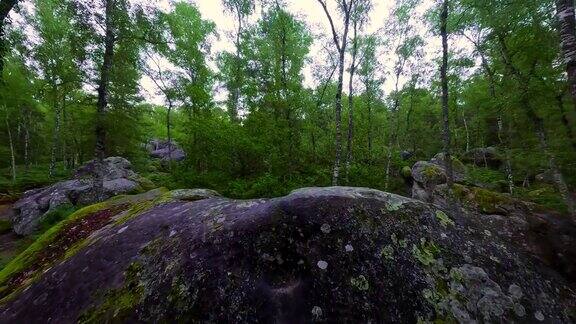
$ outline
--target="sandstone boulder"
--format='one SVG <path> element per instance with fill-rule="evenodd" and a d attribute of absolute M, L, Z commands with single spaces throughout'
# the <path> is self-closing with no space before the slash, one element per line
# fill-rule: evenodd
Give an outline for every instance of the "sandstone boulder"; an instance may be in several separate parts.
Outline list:
<path fill-rule="evenodd" d="M 32 251 L 0 272 L 0 323 L 51 322 L 58 323 L 87 322 L 262 322 L 299 323 L 322 322 L 381 323 L 452 322 L 571 323 L 576 297 L 569 276 L 557 270 L 539 251 L 527 249 L 486 220 L 471 221 L 469 214 L 451 212 L 426 203 L 366 188 L 303 188 L 281 198 L 250 200 L 211 198 L 192 202 L 173 199 L 171 193 L 156 196 L 147 202 L 113 201 L 73 216 L 57 236 L 40 238 L 46 247 Z M 80 241 L 74 238 L 82 224 L 99 224 Z M 546 242 L 535 240 L 544 251 Z M 63 251 L 60 245 L 74 246 Z"/>
<path fill-rule="evenodd" d="M 68 204 L 79 206 L 92 204 L 98 202 L 94 189 L 93 176 L 95 168 L 95 161 L 90 161 L 76 171 L 73 179 L 56 183 L 47 187 L 28 191 L 13 205 L 14 213 L 12 220 L 14 230 L 17 234 L 26 235 L 33 233 L 44 216 L 60 206 Z M 139 190 L 147 181 L 132 170 L 132 164 L 127 160 L 120 157 L 110 157 L 104 160 L 104 193 L 106 199 L 120 194 L 133 192 Z"/>

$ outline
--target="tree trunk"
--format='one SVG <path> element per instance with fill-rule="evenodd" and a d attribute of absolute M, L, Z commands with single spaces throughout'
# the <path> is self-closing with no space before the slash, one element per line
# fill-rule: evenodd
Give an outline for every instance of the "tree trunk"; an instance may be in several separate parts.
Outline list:
<path fill-rule="evenodd" d="M 340 165 L 341 153 L 341 138 L 342 134 L 341 127 L 342 96 L 343 84 L 343 80 L 345 57 L 345 52 L 341 51 L 339 59 L 339 69 L 337 90 L 335 100 L 335 124 L 336 129 L 335 136 L 335 159 L 333 169 L 333 175 L 332 184 L 337 187 L 339 178 Z"/>
<path fill-rule="evenodd" d="M 332 184 L 336 186 L 338 185 L 339 177 L 341 154 L 341 121 L 342 101 L 343 79 L 345 60 L 345 55 L 347 43 L 351 11 L 354 4 L 355 0 L 352 0 L 348 3 L 344 0 L 342 2 L 344 14 L 344 30 L 341 40 L 339 40 L 332 18 L 328 10 L 325 2 L 321 0 L 316 0 L 321 4 L 326 15 L 330 23 L 334 43 L 338 50 L 339 54 L 339 69 L 337 91 L 335 97 L 335 121 L 336 125 L 335 144 L 335 159 L 334 163 Z"/>
<path fill-rule="evenodd" d="M 470 135 L 469 131 L 468 124 L 464 110 L 462 110 L 462 118 L 465 130 L 466 142 L 466 151 L 469 151 L 470 149 Z"/>
<path fill-rule="evenodd" d="M 30 137 L 29 126 L 30 128 L 30 121 L 29 112 L 27 112 L 27 115 L 24 133 L 24 155 L 25 171 L 27 172 L 29 171 L 30 163 L 29 147 Z"/>
<path fill-rule="evenodd" d="M 576 25 L 574 0 L 556 0 L 557 16 L 560 23 L 560 34 L 561 44 L 564 61 L 566 65 L 566 70 L 568 78 L 568 86 L 573 102 L 574 108 L 576 111 Z"/>
<path fill-rule="evenodd" d="M 559 111 L 562 123 L 566 129 L 567 135 L 573 150 L 576 152 L 576 137 L 575 137 L 571 127 L 564 108 L 563 94 L 561 94 L 556 97 L 557 101 L 557 104 Z"/>
<path fill-rule="evenodd" d="M 169 106 L 168 106 L 166 123 L 167 129 L 168 152 L 168 158 L 169 156 L 168 162 L 169 170 L 172 171 L 172 152 L 173 148 L 171 132 L 171 112 L 173 108 L 173 104 L 171 99 L 169 98 L 168 97 L 168 102 Z"/>
<path fill-rule="evenodd" d="M 497 124 L 498 122 L 498 136 L 500 144 L 504 148 L 505 168 L 509 189 L 509 193 L 512 195 L 514 192 L 514 188 L 515 188 L 512 170 L 510 152 L 502 137 L 503 129 L 503 121 L 501 116 L 499 114 Z"/>
<path fill-rule="evenodd" d="M 106 134 L 105 123 L 106 109 L 108 105 L 108 88 L 114 53 L 115 37 L 113 31 L 113 20 L 114 0 L 106 0 L 105 19 L 105 26 L 106 30 L 105 37 L 105 48 L 103 58 L 103 62 L 101 67 L 98 93 L 96 127 L 96 140 L 95 155 L 96 161 L 95 166 L 95 193 L 98 200 L 104 200 L 104 178 L 103 161 L 105 157 L 105 148 Z"/>
<path fill-rule="evenodd" d="M 555 183 L 567 206 L 568 210 L 574 221 L 576 221 L 575 206 L 574 198 L 572 197 L 567 184 L 559 167 L 557 164 L 555 155 L 550 150 L 543 119 L 536 115 L 536 114 L 531 107 L 528 107 L 528 116 L 535 126 L 536 133 L 544 153 L 548 159 L 549 167 L 553 174 Z"/>
<path fill-rule="evenodd" d="M 55 83 L 56 81 L 52 79 L 53 85 L 52 90 L 53 92 L 54 114 L 54 129 L 52 141 L 51 154 L 51 159 L 50 163 L 49 172 L 50 177 L 54 177 L 55 173 L 56 163 L 57 157 L 57 153 L 60 140 L 60 122 L 61 120 L 60 115 L 60 111 L 58 101 L 58 88 Z"/>
<path fill-rule="evenodd" d="M 448 34 L 447 30 L 448 10 L 448 0 L 443 1 L 441 16 L 441 31 L 443 54 L 441 70 L 442 96 L 443 127 L 443 129 L 444 160 L 447 178 L 447 184 L 450 191 L 453 185 L 453 176 L 451 152 L 451 138 L 449 116 L 449 99 L 447 71 L 448 71 Z"/>
<path fill-rule="evenodd" d="M 6 54 L 8 51 L 6 37 L 6 29 L 5 31 L 6 20 L 13 7 L 17 4 L 18 0 L 0 0 L 0 79 L 2 83 L 3 81 L 4 59 Z"/>
<path fill-rule="evenodd" d="M 352 151 L 353 139 L 354 123 L 353 119 L 354 109 L 354 101 L 353 103 L 354 89 L 353 82 L 354 76 L 356 69 L 357 47 L 357 38 L 358 26 L 356 21 L 354 21 L 353 35 L 352 54 L 352 61 L 350 66 L 349 79 L 348 111 L 348 124 L 347 145 L 346 168 L 346 173 L 345 178 L 347 185 L 349 182 L 349 177 L 350 167 L 352 159 Z"/>
<path fill-rule="evenodd" d="M 372 126 L 372 113 L 371 96 L 370 92 L 367 91 L 367 102 L 366 102 L 368 113 L 368 135 L 367 133 L 368 141 L 368 157 L 371 164 L 372 158 L 372 147 L 373 143 Z"/>
<path fill-rule="evenodd" d="M 13 140 L 8 119 L 8 113 L 5 118 L 5 122 L 8 134 L 11 156 L 11 167 L 12 179 L 14 183 L 16 180 L 16 166 L 15 155 L 15 151 L 13 143 Z"/>

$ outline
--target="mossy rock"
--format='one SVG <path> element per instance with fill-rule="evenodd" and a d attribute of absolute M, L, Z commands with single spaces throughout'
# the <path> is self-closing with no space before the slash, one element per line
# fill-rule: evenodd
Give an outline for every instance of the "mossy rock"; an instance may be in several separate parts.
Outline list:
<path fill-rule="evenodd" d="M 493 236 L 477 235 L 485 230 L 481 221 L 474 232 L 462 227 L 463 216 L 446 211 L 440 214 L 435 206 L 368 188 L 329 187 L 301 189 L 281 198 L 250 200 L 215 198 L 197 201 L 169 200 L 142 210 L 122 223 L 110 223 L 99 231 L 91 243 L 83 246 L 74 254 L 43 269 L 26 291 L 18 291 L 0 306 L 3 320 L 14 322 L 37 322 L 49 318 L 57 322 L 337 322 L 415 323 L 419 321 L 440 322 L 468 321 L 487 322 L 495 318 L 507 322 L 521 322 L 530 318 L 515 309 L 538 310 L 549 322 L 570 323 L 566 307 L 576 296 L 568 282 L 544 262 L 537 262 L 520 246 Z M 518 292 L 527 292 L 520 300 Z"/>
<path fill-rule="evenodd" d="M 50 228 L 40 236 L 25 250 L 4 267 L 0 272 L 0 303 L 10 300 L 36 281 L 42 273 L 60 261 L 68 259 L 91 243 L 91 235 L 108 225 L 112 224 L 117 217 L 124 217 L 133 208 L 149 201 L 155 201 L 168 191 L 164 189 L 156 189 L 143 194 L 118 196 L 104 202 L 82 208 Z"/>
<path fill-rule="evenodd" d="M 412 169 L 408 166 L 404 166 L 401 170 L 401 175 L 405 178 L 411 178 L 412 176 Z"/>

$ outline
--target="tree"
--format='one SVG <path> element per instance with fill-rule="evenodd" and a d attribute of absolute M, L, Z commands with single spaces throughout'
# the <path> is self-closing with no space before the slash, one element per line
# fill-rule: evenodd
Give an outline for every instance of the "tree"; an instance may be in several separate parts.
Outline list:
<path fill-rule="evenodd" d="M 395 60 L 392 72 L 394 76 L 394 91 L 392 95 L 392 102 L 391 118 L 393 119 L 390 123 L 388 151 L 386 166 L 385 187 L 388 189 L 393 152 L 398 144 L 399 128 L 400 124 L 398 120 L 399 112 L 401 108 L 401 99 L 400 82 L 406 72 L 411 70 L 413 64 L 412 59 L 419 60 L 422 55 L 419 52 L 423 46 L 423 42 L 419 35 L 415 34 L 412 20 L 414 19 L 413 11 L 419 0 L 404 0 L 396 3 L 388 29 L 388 37 L 396 42 L 394 49 Z"/>
<path fill-rule="evenodd" d="M 350 165 L 352 160 L 354 120 L 354 78 L 357 69 L 362 60 L 357 61 L 358 50 L 359 46 L 359 32 L 361 32 L 367 22 L 368 22 L 369 14 L 372 8 L 372 4 L 370 0 L 357 0 L 352 11 L 352 22 L 353 30 L 351 54 L 352 59 L 350 64 L 349 73 L 348 113 L 348 131 L 347 142 L 346 171 L 345 179 L 347 184 L 349 180 Z"/>
<path fill-rule="evenodd" d="M 572 0 L 556 0 L 557 15 L 560 25 L 559 31 L 560 33 L 561 45 L 564 63 L 566 64 L 566 70 L 568 78 L 568 86 L 570 95 L 571 95 L 575 111 L 576 111 L 576 23 L 574 1 Z"/>
<path fill-rule="evenodd" d="M 105 0 L 105 11 L 104 24 L 105 28 L 104 49 L 97 90 L 98 98 L 96 106 L 97 112 L 95 132 L 96 136 L 95 155 L 96 159 L 95 168 L 95 191 L 96 197 L 100 200 L 104 199 L 104 160 L 106 152 L 106 130 L 105 125 L 106 109 L 108 105 L 109 87 L 114 56 L 114 47 L 117 41 L 115 33 L 114 20 L 114 16 L 116 0 Z"/>
<path fill-rule="evenodd" d="M 86 47 L 87 41 L 73 25 L 73 14 L 68 3 L 58 0 L 36 1 L 36 12 L 31 22 L 36 28 L 41 40 L 34 50 L 36 59 L 43 73 L 46 84 L 47 101 L 51 103 L 54 116 L 54 124 L 49 172 L 50 176 L 54 176 L 56 162 L 59 157 L 57 152 L 65 152 L 65 146 L 62 135 L 62 120 L 65 110 L 68 95 L 72 90 L 81 88 L 82 79 L 86 76 L 81 70 L 83 52 L 73 49 Z M 66 156 L 61 156 L 65 160 Z"/>
<path fill-rule="evenodd" d="M 442 61 L 441 70 L 442 104 L 443 126 L 444 161 L 447 179 L 447 183 L 449 190 L 452 190 L 453 182 L 452 156 L 451 155 L 451 134 L 450 129 L 449 108 L 448 75 L 447 77 L 448 69 L 448 31 L 447 29 L 449 10 L 448 0 L 443 0 L 440 19 L 440 32 L 442 40 Z"/>
<path fill-rule="evenodd" d="M 343 21 L 344 29 L 340 37 L 336 29 L 332 16 L 328 8 L 326 0 L 317 0 L 322 7 L 326 16 L 329 21 L 334 44 L 339 54 L 339 63 L 337 89 L 335 97 L 335 118 L 336 122 L 335 141 L 335 157 L 333 169 L 332 184 L 337 187 L 339 180 L 341 153 L 341 136 L 342 138 L 341 127 L 342 99 L 343 79 L 344 75 L 345 57 L 348 40 L 348 35 L 350 24 L 351 14 L 357 0 L 338 0 L 337 6 Z"/>
<path fill-rule="evenodd" d="M 243 76 L 242 69 L 242 35 L 244 31 L 247 17 L 249 17 L 255 10 L 253 0 L 224 0 L 223 3 L 225 8 L 236 16 L 236 28 L 235 42 L 236 52 L 233 61 L 231 61 L 233 68 L 229 71 L 232 72 L 228 75 L 227 84 L 229 93 L 228 104 L 228 109 L 231 120 L 236 121 L 238 120 L 238 112 L 240 105 L 240 94 Z"/>
<path fill-rule="evenodd" d="M 371 35 L 360 40 L 360 50 L 363 58 L 359 66 L 358 74 L 364 87 L 365 101 L 368 116 L 367 139 L 368 159 L 372 161 L 373 141 L 374 141 L 373 134 L 373 110 L 375 101 L 381 97 L 382 95 L 381 87 L 384 82 L 383 78 L 378 76 L 378 61 L 377 50 L 380 44 L 379 40 L 375 35 Z"/>
<path fill-rule="evenodd" d="M 4 67 L 4 59 L 6 55 L 8 47 L 6 36 L 6 23 L 9 15 L 18 2 L 18 0 L 1 0 L 0 3 L 0 79 L 2 78 Z"/>

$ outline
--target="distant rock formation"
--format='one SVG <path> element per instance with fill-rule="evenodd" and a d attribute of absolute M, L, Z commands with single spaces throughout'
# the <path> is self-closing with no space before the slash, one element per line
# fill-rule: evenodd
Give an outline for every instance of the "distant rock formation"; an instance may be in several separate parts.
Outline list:
<path fill-rule="evenodd" d="M 234 200 L 208 195 L 202 201 L 193 191 L 173 193 L 158 191 L 138 196 L 115 199 L 75 214 L 53 235 L 40 238 L 43 247 L 26 253 L 0 273 L 0 323 L 30 323 L 50 320 L 57 323 L 88 322 L 121 322 L 310 323 L 314 322 L 387 323 L 443 322 L 478 323 L 500 322 L 531 323 L 541 321 L 548 323 L 571 323 L 576 296 L 572 286 L 575 278 L 565 271 L 575 264 L 574 244 L 564 251 L 526 230 L 539 224 L 520 225 L 512 236 L 501 224 L 518 220 L 483 216 L 474 212 L 456 213 L 419 201 L 366 188 L 331 187 L 301 189 L 279 199 Z M 573 240 L 573 231 L 568 227 L 555 240 Z M 566 267 L 556 267 L 557 254 L 566 254 Z"/>
<path fill-rule="evenodd" d="M 443 153 L 438 153 L 429 161 L 419 161 L 412 166 L 411 174 L 414 180 L 412 190 L 412 197 L 424 201 L 430 201 L 430 195 L 436 186 L 447 183 L 447 177 L 444 163 L 445 159 Z M 454 182 L 461 182 L 465 180 L 466 176 L 466 167 L 457 159 L 453 157 L 452 160 Z"/>
<path fill-rule="evenodd" d="M 14 213 L 12 220 L 14 230 L 17 234 L 24 235 L 31 234 L 37 227 L 42 218 L 48 213 L 62 205 L 69 204 L 80 206 L 92 204 L 98 202 L 94 189 L 92 177 L 95 171 L 95 161 L 90 161 L 76 171 L 73 179 L 59 182 L 43 188 L 26 191 L 21 199 L 13 205 Z M 131 163 L 123 157 L 109 157 L 104 160 L 104 193 L 106 199 L 120 194 L 133 192 L 149 185 L 148 181 L 133 171 Z"/>
<path fill-rule="evenodd" d="M 185 150 L 184 152 L 177 143 L 173 141 L 170 144 L 167 140 L 153 139 L 146 144 L 146 148 L 152 158 L 160 159 L 164 163 L 171 161 L 175 161 L 176 162 L 184 160 L 186 156 Z"/>

